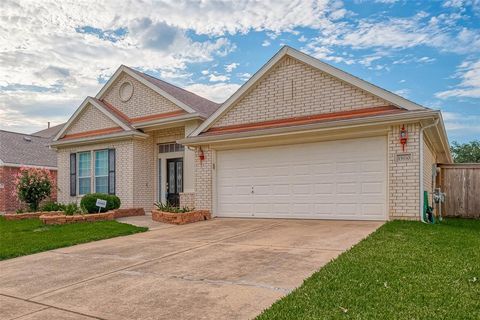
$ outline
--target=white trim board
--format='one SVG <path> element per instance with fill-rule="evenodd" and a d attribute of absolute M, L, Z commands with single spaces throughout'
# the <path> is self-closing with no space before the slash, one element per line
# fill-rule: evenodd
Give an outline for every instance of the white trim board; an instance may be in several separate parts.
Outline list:
<path fill-rule="evenodd" d="M 212 126 L 214 122 L 227 112 L 233 105 L 243 97 L 254 84 L 258 81 L 277 63 L 285 56 L 289 56 L 330 75 L 342 81 L 368 92 L 389 102 L 396 106 L 410 111 L 417 110 L 422 110 L 429 109 L 422 106 L 393 93 L 352 75 L 288 46 L 284 46 L 258 71 L 227 100 L 203 123 L 190 135 L 192 137 L 197 136 Z"/>

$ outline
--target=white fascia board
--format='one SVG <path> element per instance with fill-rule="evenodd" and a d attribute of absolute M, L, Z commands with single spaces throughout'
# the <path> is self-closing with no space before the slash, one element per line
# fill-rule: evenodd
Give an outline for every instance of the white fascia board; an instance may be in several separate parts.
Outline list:
<path fill-rule="evenodd" d="M 326 122 L 274 128 L 262 129 L 257 130 L 232 133 L 228 133 L 213 135 L 190 137 L 180 140 L 179 143 L 192 146 L 199 144 L 207 144 L 219 141 L 245 139 L 271 135 L 279 135 L 295 133 L 304 131 L 333 130 L 349 128 L 359 126 L 365 127 L 365 126 L 394 124 L 408 121 L 409 123 L 423 119 L 438 117 L 438 112 L 428 109 L 412 112 L 407 112 L 399 114 L 374 116 L 366 118 L 359 118 L 343 120 L 339 120 Z"/>
<path fill-rule="evenodd" d="M 70 139 L 62 141 L 62 140 L 53 142 L 49 145 L 54 148 L 63 146 L 89 144 L 103 142 L 127 138 L 137 138 L 144 139 L 148 137 L 148 135 L 144 133 L 137 131 L 124 131 L 122 132 L 104 135 L 86 137 L 75 139 Z"/>
<path fill-rule="evenodd" d="M 119 120 L 116 116 L 99 104 L 91 97 L 87 97 L 80 106 L 70 118 L 67 122 L 54 138 L 53 141 L 58 141 L 70 127 L 76 119 L 82 112 L 86 108 L 89 103 L 95 107 L 104 114 L 110 119 L 120 126 L 123 130 L 132 130 L 132 128 L 126 125 L 123 121 Z"/>
<path fill-rule="evenodd" d="M 102 96 L 121 74 L 123 71 L 130 76 L 143 84 L 156 92 L 167 99 L 187 112 L 191 113 L 195 113 L 196 111 L 163 90 L 154 85 L 150 82 L 137 74 L 128 67 L 124 65 L 121 65 L 114 74 L 96 96 L 97 99 L 101 100 Z"/>
<path fill-rule="evenodd" d="M 201 133 L 206 130 L 219 118 L 253 86 L 258 81 L 281 59 L 285 56 L 288 55 L 310 66 L 326 73 L 340 80 L 388 101 L 394 105 L 410 111 L 423 110 L 429 110 L 424 107 L 361 79 L 321 61 L 302 52 L 287 46 L 284 46 L 256 73 L 241 87 L 218 109 L 198 128 L 189 136 L 197 136 Z"/>
<path fill-rule="evenodd" d="M 178 116 L 160 119 L 154 120 L 150 120 L 133 124 L 134 128 L 141 129 L 159 125 L 167 125 L 180 122 L 187 121 L 195 119 L 203 119 L 203 118 L 200 114 L 196 113 L 192 114 L 186 114 Z"/>

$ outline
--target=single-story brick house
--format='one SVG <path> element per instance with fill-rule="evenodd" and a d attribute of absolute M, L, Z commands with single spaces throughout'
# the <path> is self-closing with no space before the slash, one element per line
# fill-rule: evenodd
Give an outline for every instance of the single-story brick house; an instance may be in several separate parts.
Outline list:
<path fill-rule="evenodd" d="M 55 151 L 48 146 L 53 138 L 64 125 L 54 126 L 32 134 L 26 134 L 0 130 L 0 214 L 15 212 L 23 206 L 13 195 L 15 191 L 15 178 L 21 167 L 27 167 L 46 168 L 51 172 L 54 179 L 56 179 L 57 171 L 57 155 Z M 51 196 L 51 200 L 56 200 L 56 190 L 54 190 Z"/>
<path fill-rule="evenodd" d="M 211 211 L 214 216 L 227 217 L 342 219 L 384 220 L 393 219 L 420 219 L 424 189 L 432 193 L 434 186 L 435 164 L 452 162 L 448 141 L 440 111 L 428 109 L 289 47 L 284 47 L 226 101 L 220 105 L 158 79 L 124 66 L 120 67 L 97 95 L 86 99 L 55 138 L 53 144 L 58 153 L 59 200 L 64 202 L 77 201 L 84 194 L 92 191 L 115 193 L 121 198 L 123 207 L 143 207 L 149 211 L 155 201 L 169 201 L 176 204 Z"/>

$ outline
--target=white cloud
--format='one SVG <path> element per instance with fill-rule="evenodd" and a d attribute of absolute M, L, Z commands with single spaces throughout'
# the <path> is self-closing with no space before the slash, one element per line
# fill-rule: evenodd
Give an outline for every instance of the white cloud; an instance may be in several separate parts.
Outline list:
<path fill-rule="evenodd" d="M 15 128 L 28 131 L 40 129 L 40 123 L 56 118 L 56 114 L 45 116 L 44 107 L 38 101 L 49 100 L 48 106 L 60 104 L 59 110 L 63 121 L 75 110 L 86 95 L 94 95 L 99 88 L 98 79 L 106 80 L 121 64 L 157 72 L 162 76 L 170 79 L 187 77 L 189 64 L 207 62 L 227 55 L 237 47 L 224 35 L 238 33 L 245 34 L 251 31 L 267 31 L 273 38 L 284 32 L 290 32 L 299 27 L 319 28 L 329 23 L 328 15 L 332 6 L 328 0 L 300 0 L 293 6 L 289 0 L 207 1 L 169 0 L 147 1 L 119 1 L 115 0 L 97 1 L 90 0 L 59 2 L 55 0 L 2 0 L 0 15 L 0 124 L 0 128 L 11 127 L 13 114 L 17 114 L 19 121 L 15 121 Z M 191 34 L 209 36 L 195 38 Z"/>
<path fill-rule="evenodd" d="M 445 126 L 451 141 L 457 140 L 461 140 L 465 137 L 470 136 L 476 136 L 480 135 L 480 126 L 478 125 L 480 122 L 480 115 L 471 115 L 462 113 L 454 112 L 449 112 L 443 111 L 442 114 L 445 122 Z"/>
<path fill-rule="evenodd" d="M 251 78 L 252 74 L 250 73 L 241 73 L 237 74 L 237 77 L 241 80 L 246 81 Z"/>
<path fill-rule="evenodd" d="M 203 75 L 208 75 L 209 74 L 209 70 L 202 70 L 201 73 Z"/>
<path fill-rule="evenodd" d="M 222 103 L 234 93 L 241 86 L 238 84 L 219 83 L 215 84 L 194 84 L 186 86 L 184 88 L 195 93 L 218 103 Z"/>
<path fill-rule="evenodd" d="M 460 79 L 461 79 L 460 83 L 453 89 L 443 91 L 436 93 L 436 97 L 444 99 L 454 97 L 480 98 L 480 59 L 475 61 L 466 61 L 459 66 L 457 75 L 455 76 Z"/>
<path fill-rule="evenodd" d="M 300 42 L 306 42 L 308 39 L 303 35 L 297 40 Z"/>
<path fill-rule="evenodd" d="M 261 45 L 264 47 L 270 46 L 271 44 L 272 43 L 268 40 L 264 40 Z"/>
<path fill-rule="evenodd" d="M 239 63 L 233 63 L 225 65 L 225 71 L 229 73 L 230 73 L 240 65 Z"/>
<path fill-rule="evenodd" d="M 230 78 L 228 76 L 224 75 L 220 75 L 210 74 L 209 77 L 209 81 L 212 82 L 224 82 L 229 80 Z"/>

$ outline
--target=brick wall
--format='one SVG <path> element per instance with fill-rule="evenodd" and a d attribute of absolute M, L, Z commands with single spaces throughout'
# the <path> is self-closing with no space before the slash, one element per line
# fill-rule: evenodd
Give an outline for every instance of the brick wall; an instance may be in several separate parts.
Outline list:
<path fill-rule="evenodd" d="M 85 107 L 84 111 L 80 114 L 67 131 L 66 134 L 72 134 L 89 131 L 114 127 L 118 127 L 118 125 L 110 119 L 108 117 L 95 107 L 89 104 Z"/>
<path fill-rule="evenodd" d="M 199 149 L 196 150 L 195 157 L 195 209 L 200 210 L 212 210 L 212 182 L 213 172 L 212 168 L 213 164 L 213 159 L 215 155 L 214 151 L 207 147 L 202 147 L 205 157 L 203 161 L 199 159 Z"/>
<path fill-rule="evenodd" d="M 279 119 L 316 114 L 346 111 L 370 107 L 390 105 L 390 103 L 363 91 L 290 57 L 285 57 L 261 80 L 251 90 L 248 94 L 244 97 L 212 126 L 215 127 Z"/>
<path fill-rule="evenodd" d="M 112 105 L 131 118 L 140 117 L 149 115 L 169 112 L 183 110 L 170 101 L 135 79 L 126 74 L 122 74 L 115 82 L 104 95 L 103 98 Z M 134 89 L 132 97 L 126 102 L 122 101 L 119 96 L 119 89 L 124 82 L 128 81 L 132 84 Z"/>
<path fill-rule="evenodd" d="M 57 154 L 58 178 L 58 199 L 60 203 L 80 202 L 81 197 L 74 197 L 70 196 L 70 179 L 69 175 L 70 161 L 70 153 L 75 152 L 98 150 L 110 148 L 116 149 L 116 193 L 120 198 L 122 202 L 122 208 L 129 208 L 133 207 L 133 153 L 134 149 L 133 144 L 133 140 L 125 140 L 116 142 L 86 145 L 77 147 L 64 148 L 58 149 Z M 91 189 L 93 193 L 93 181 L 92 181 Z M 92 164 L 92 174 L 94 169 Z"/>
<path fill-rule="evenodd" d="M 73 202 L 79 202 L 81 197 L 71 197 L 69 183 L 69 161 L 70 153 L 75 152 L 98 150 L 109 148 L 116 148 L 116 193 L 120 198 L 122 202 L 122 208 L 128 208 L 137 207 L 144 208 L 148 212 L 153 208 L 153 204 L 157 199 L 158 191 L 157 187 L 158 173 L 158 143 L 174 142 L 179 139 L 184 138 L 185 134 L 184 126 L 165 129 L 149 132 L 149 137 L 145 139 L 133 140 L 127 140 L 109 143 L 104 143 L 94 144 L 73 148 L 63 148 L 58 150 L 58 164 L 59 174 L 58 183 L 59 201 L 64 203 Z M 90 188 L 94 192 L 93 180 Z M 92 161 L 92 174 L 94 169 Z"/>
<path fill-rule="evenodd" d="M 20 170 L 20 167 L 6 167 L 2 166 L 0 169 L 0 185 L 4 187 L 0 187 L 0 213 L 10 213 L 15 211 L 21 208 L 25 208 L 25 204 L 19 202 L 14 195 L 15 189 L 15 177 Z M 52 200 L 56 201 L 57 197 L 57 192 L 55 188 L 52 191 L 51 197 L 47 200 Z M 50 170 L 55 184 L 57 183 L 57 170 Z"/>
<path fill-rule="evenodd" d="M 388 136 L 389 140 L 389 144 L 388 148 L 389 152 L 388 160 L 389 178 L 389 209 L 390 217 L 394 219 L 404 219 L 413 220 L 419 219 L 419 181 L 420 177 L 419 172 L 420 168 L 419 149 L 419 131 L 420 127 L 418 123 L 406 125 L 405 127 L 408 132 L 408 140 L 405 152 L 410 153 L 412 157 L 410 161 L 401 162 L 397 161 L 397 154 L 403 153 L 399 138 L 401 126 L 395 126 L 391 127 Z"/>

